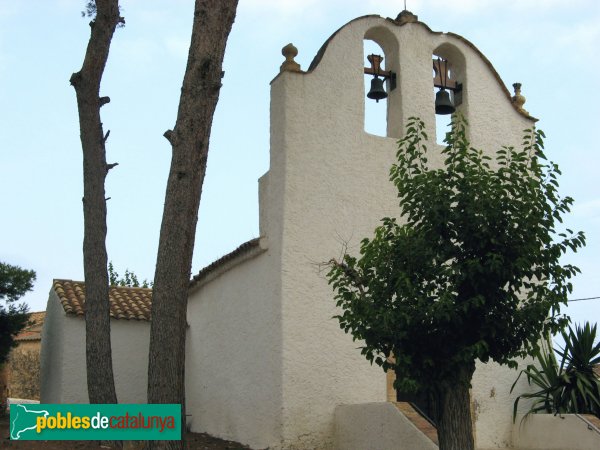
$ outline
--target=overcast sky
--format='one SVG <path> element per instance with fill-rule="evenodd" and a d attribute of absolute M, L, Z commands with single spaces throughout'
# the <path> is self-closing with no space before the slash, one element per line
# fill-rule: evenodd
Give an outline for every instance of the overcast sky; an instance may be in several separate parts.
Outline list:
<path fill-rule="evenodd" d="M 24 298 L 34 311 L 44 310 L 53 277 L 82 280 L 82 163 L 75 95 L 68 81 L 71 74 L 80 68 L 89 35 L 88 19 L 80 17 L 85 0 L 0 0 L 0 181 L 2 219 L 0 223 L 0 260 L 37 271 L 35 290 Z M 572 299 L 600 296 L 598 255 L 600 250 L 600 193 L 598 171 L 600 155 L 596 137 L 600 124 L 600 63 L 600 3 L 596 0 L 488 0 L 407 0 L 408 8 L 435 31 L 450 31 L 466 37 L 488 57 L 512 93 L 512 82 L 522 82 L 528 112 L 540 119 L 538 126 L 546 132 L 547 155 L 562 167 L 561 193 L 575 197 L 575 207 L 567 223 L 572 229 L 586 231 L 588 247 L 565 260 L 579 266 L 584 273 L 575 279 Z M 353 18 L 367 14 L 395 17 L 403 8 L 403 0 L 240 0 L 237 17 L 227 46 L 224 83 L 214 122 L 207 172 L 200 211 L 193 267 L 193 273 L 258 234 L 257 179 L 268 170 L 269 134 L 269 82 L 278 73 L 282 47 L 292 41 L 300 51 L 296 59 L 305 70 L 322 44 L 333 32 Z M 143 278 L 152 279 L 171 149 L 161 134 L 173 127 L 191 30 L 193 7 L 192 0 L 124 0 L 122 6 L 127 26 L 116 31 L 100 94 L 110 96 L 112 102 L 101 110 L 105 130 L 111 131 L 107 149 L 109 161 L 120 165 L 109 173 L 106 186 L 109 210 L 107 243 L 109 258 L 121 274 L 127 267 Z M 600 300 L 574 302 L 567 311 L 575 321 L 599 320 Z"/>

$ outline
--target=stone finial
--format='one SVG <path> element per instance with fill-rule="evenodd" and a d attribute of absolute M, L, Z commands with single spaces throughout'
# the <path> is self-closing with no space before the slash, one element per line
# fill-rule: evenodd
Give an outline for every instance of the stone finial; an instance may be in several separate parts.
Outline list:
<path fill-rule="evenodd" d="M 403 25 L 407 23 L 414 23 L 418 22 L 418 16 L 409 11 L 405 9 L 405 10 L 401 11 L 397 17 L 396 16 L 396 21 L 399 25 Z"/>
<path fill-rule="evenodd" d="M 513 103 L 519 111 L 524 112 L 522 113 L 528 114 L 528 113 L 523 107 L 526 101 L 526 98 L 522 95 L 521 94 L 521 88 L 522 84 L 520 83 L 514 83 L 513 86 L 515 94 L 511 99 Z"/>
<path fill-rule="evenodd" d="M 301 70 L 300 65 L 293 59 L 298 55 L 298 50 L 291 42 L 282 48 L 282 55 L 287 59 L 280 65 L 280 73 L 285 71 L 296 72 L 300 72 Z"/>

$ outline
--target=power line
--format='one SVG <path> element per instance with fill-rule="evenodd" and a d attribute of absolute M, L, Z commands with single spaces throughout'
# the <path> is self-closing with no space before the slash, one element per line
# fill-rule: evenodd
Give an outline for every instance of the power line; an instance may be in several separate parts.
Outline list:
<path fill-rule="evenodd" d="M 592 300 L 600 299 L 600 296 L 597 296 L 595 297 L 582 298 L 576 299 L 572 299 L 568 300 L 569 304 L 571 302 L 581 301 Z"/>

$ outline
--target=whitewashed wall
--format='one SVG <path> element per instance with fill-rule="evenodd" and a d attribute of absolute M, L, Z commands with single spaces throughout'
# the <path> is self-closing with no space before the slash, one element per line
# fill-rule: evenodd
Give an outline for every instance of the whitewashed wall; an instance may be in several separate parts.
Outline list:
<path fill-rule="evenodd" d="M 63 389 L 62 379 L 63 369 L 63 324 L 62 320 L 65 313 L 53 288 L 51 288 L 49 294 L 49 299 L 47 304 L 46 313 L 41 335 L 40 370 L 40 399 L 41 403 L 60 403 Z"/>
<path fill-rule="evenodd" d="M 332 316 L 338 313 L 320 265 L 346 251 L 357 255 L 360 239 L 370 236 L 382 217 L 398 215 L 396 191 L 387 178 L 407 117 L 419 116 L 426 122 L 430 136 L 436 136 L 431 64 L 433 52 L 450 59 L 464 87 L 462 110 L 471 124 L 470 133 L 474 145 L 494 152 L 502 145 L 519 144 L 522 132 L 533 123 L 515 110 L 495 73 L 473 46 L 457 36 L 432 32 L 420 22 L 399 26 L 375 15 L 353 20 L 337 32 L 328 43 L 319 64 L 309 73 L 284 72 L 273 80 L 271 94 L 271 159 L 269 172 L 261 178 L 259 186 L 261 242 L 249 258 L 235 259 L 216 269 L 191 291 L 189 302 L 186 378 L 187 408 L 193 431 L 204 431 L 260 448 L 328 449 L 334 446 L 334 412 L 337 405 L 386 401 L 386 379 L 384 373 L 364 360 L 350 336 L 343 333 Z M 85 388 L 84 326 L 82 318 L 66 316 L 51 293 L 48 308 L 46 339 L 42 352 L 43 372 L 42 401 L 80 401 L 87 396 Z M 507 393 L 517 373 L 490 364 L 477 366 L 473 389 L 478 447 L 504 447 L 510 445 L 512 397 Z M 113 349 L 120 402 L 145 400 L 148 324 L 113 320 Z M 375 39 L 384 50 L 388 68 L 398 73 L 398 88 L 388 97 L 388 138 L 364 133 L 364 78 L 363 39 Z M 441 148 L 432 143 L 430 162 L 439 165 Z"/>
<path fill-rule="evenodd" d="M 85 322 L 82 316 L 66 315 L 57 294 L 51 289 L 47 306 L 47 312 L 42 335 L 41 364 L 41 403 L 88 403 L 85 348 Z M 150 323 L 144 321 L 111 319 L 111 334 L 113 366 L 118 403 L 145 403 L 147 399 L 147 378 Z"/>
<path fill-rule="evenodd" d="M 331 291 L 318 264 L 340 256 L 345 246 L 356 255 L 360 240 L 371 233 L 382 217 L 399 214 L 395 189 L 388 179 L 390 165 L 395 161 L 396 139 L 402 135 L 405 118 L 418 115 L 425 121 L 433 137 L 435 124 L 431 60 L 434 52 L 452 60 L 464 86 L 462 110 L 470 122 L 473 144 L 494 151 L 502 145 L 520 143 L 521 131 L 532 123 L 513 108 L 504 87 L 500 85 L 493 70 L 473 47 L 459 37 L 432 32 L 422 24 L 397 25 L 373 15 L 353 21 L 333 35 L 317 67 L 311 73 L 281 73 L 271 84 L 271 162 L 269 172 L 260 179 L 260 230 L 267 253 L 247 260 L 208 282 L 191 295 L 188 314 L 190 325 L 187 374 L 188 410 L 193 416 L 192 429 L 207 431 L 257 447 L 284 448 L 329 448 L 333 446 L 334 412 L 336 405 L 386 401 L 385 375 L 379 368 L 370 366 L 331 317 L 336 314 Z M 478 368 L 473 389 L 478 425 L 477 439 L 481 446 L 503 446 L 510 441 L 510 419 L 512 398 L 506 393 L 517 372 L 501 370 L 492 364 Z M 366 37 L 377 41 L 386 52 L 387 68 L 398 73 L 398 88 L 389 94 L 387 138 L 364 133 L 364 109 L 363 42 Z M 432 164 L 440 163 L 440 148 L 433 144 Z"/>
<path fill-rule="evenodd" d="M 277 277 L 277 256 L 270 251 L 258 255 L 220 274 L 191 294 L 188 305 L 188 320 L 190 324 L 187 341 L 186 385 L 187 411 L 192 431 L 207 432 L 215 436 L 244 442 L 254 448 L 265 448 L 277 445 L 281 431 L 280 411 L 282 402 L 281 351 L 281 316 L 277 301 L 280 297 L 280 284 Z"/>
<path fill-rule="evenodd" d="M 357 254 L 360 239 L 371 234 L 381 217 L 398 215 L 396 193 L 387 176 L 407 117 L 419 116 L 427 123 L 430 136 L 436 136 L 432 78 L 432 54 L 436 52 L 453 60 L 464 87 L 462 110 L 470 123 L 470 135 L 475 145 L 494 153 L 502 145 L 519 144 L 523 129 L 531 126 L 533 122 L 516 111 L 492 69 L 472 46 L 459 37 L 431 32 L 426 26 L 418 23 L 399 26 L 382 18 L 370 16 L 353 21 L 339 30 L 329 43 L 318 66 L 309 74 L 285 72 L 272 82 L 271 131 L 272 136 L 270 176 L 277 173 L 280 184 L 271 188 L 281 194 L 283 203 L 282 270 L 283 366 L 283 403 L 282 408 L 284 445 L 306 448 L 326 448 L 331 446 L 335 405 L 385 401 L 385 377 L 380 369 L 369 365 L 356 349 L 357 344 L 341 331 L 332 316 L 336 313 L 330 288 L 318 270 L 318 264 L 340 256 L 345 244 L 351 253 Z M 477 440 L 481 447 L 504 446 L 510 442 L 512 399 L 508 391 L 517 374 L 490 364 L 478 369 L 474 380 L 473 397 L 477 406 Z M 364 36 L 377 40 L 386 53 L 388 68 L 398 73 L 398 88 L 390 94 L 388 102 L 388 138 L 373 136 L 364 132 L 364 83 L 370 81 L 362 75 Z M 441 147 L 430 145 L 432 165 L 439 165 Z"/>

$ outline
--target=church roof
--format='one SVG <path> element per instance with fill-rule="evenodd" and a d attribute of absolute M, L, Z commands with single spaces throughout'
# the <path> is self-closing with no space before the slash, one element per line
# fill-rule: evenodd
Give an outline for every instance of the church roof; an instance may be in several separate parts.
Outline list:
<path fill-rule="evenodd" d="M 116 319 L 151 321 L 152 289 L 148 288 L 112 286 L 109 288 L 110 316 Z M 255 238 L 242 244 L 236 249 L 220 258 L 204 268 L 190 280 L 190 289 L 196 288 L 220 273 L 254 255 L 264 251 L 261 247 L 259 238 Z M 85 282 L 61 279 L 54 279 L 53 288 L 57 295 L 65 312 L 71 315 L 83 316 L 85 301 Z"/>
<path fill-rule="evenodd" d="M 151 311 L 152 289 L 146 288 L 111 286 L 109 289 L 110 313 L 111 317 L 117 319 L 150 321 Z M 53 284 L 53 288 L 57 295 L 66 314 L 84 316 L 85 294 L 85 283 L 78 281 L 54 279 Z"/>
<path fill-rule="evenodd" d="M 190 282 L 190 289 L 195 288 L 210 278 L 221 269 L 227 270 L 230 266 L 245 259 L 244 257 L 251 256 L 257 252 L 261 252 L 265 250 L 261 248 L 260 242 L 260 238 L 254 238 L 242 244 L 236 249 L 220 258 L 202 269 L 198 274 L 194 276 Z"/>

